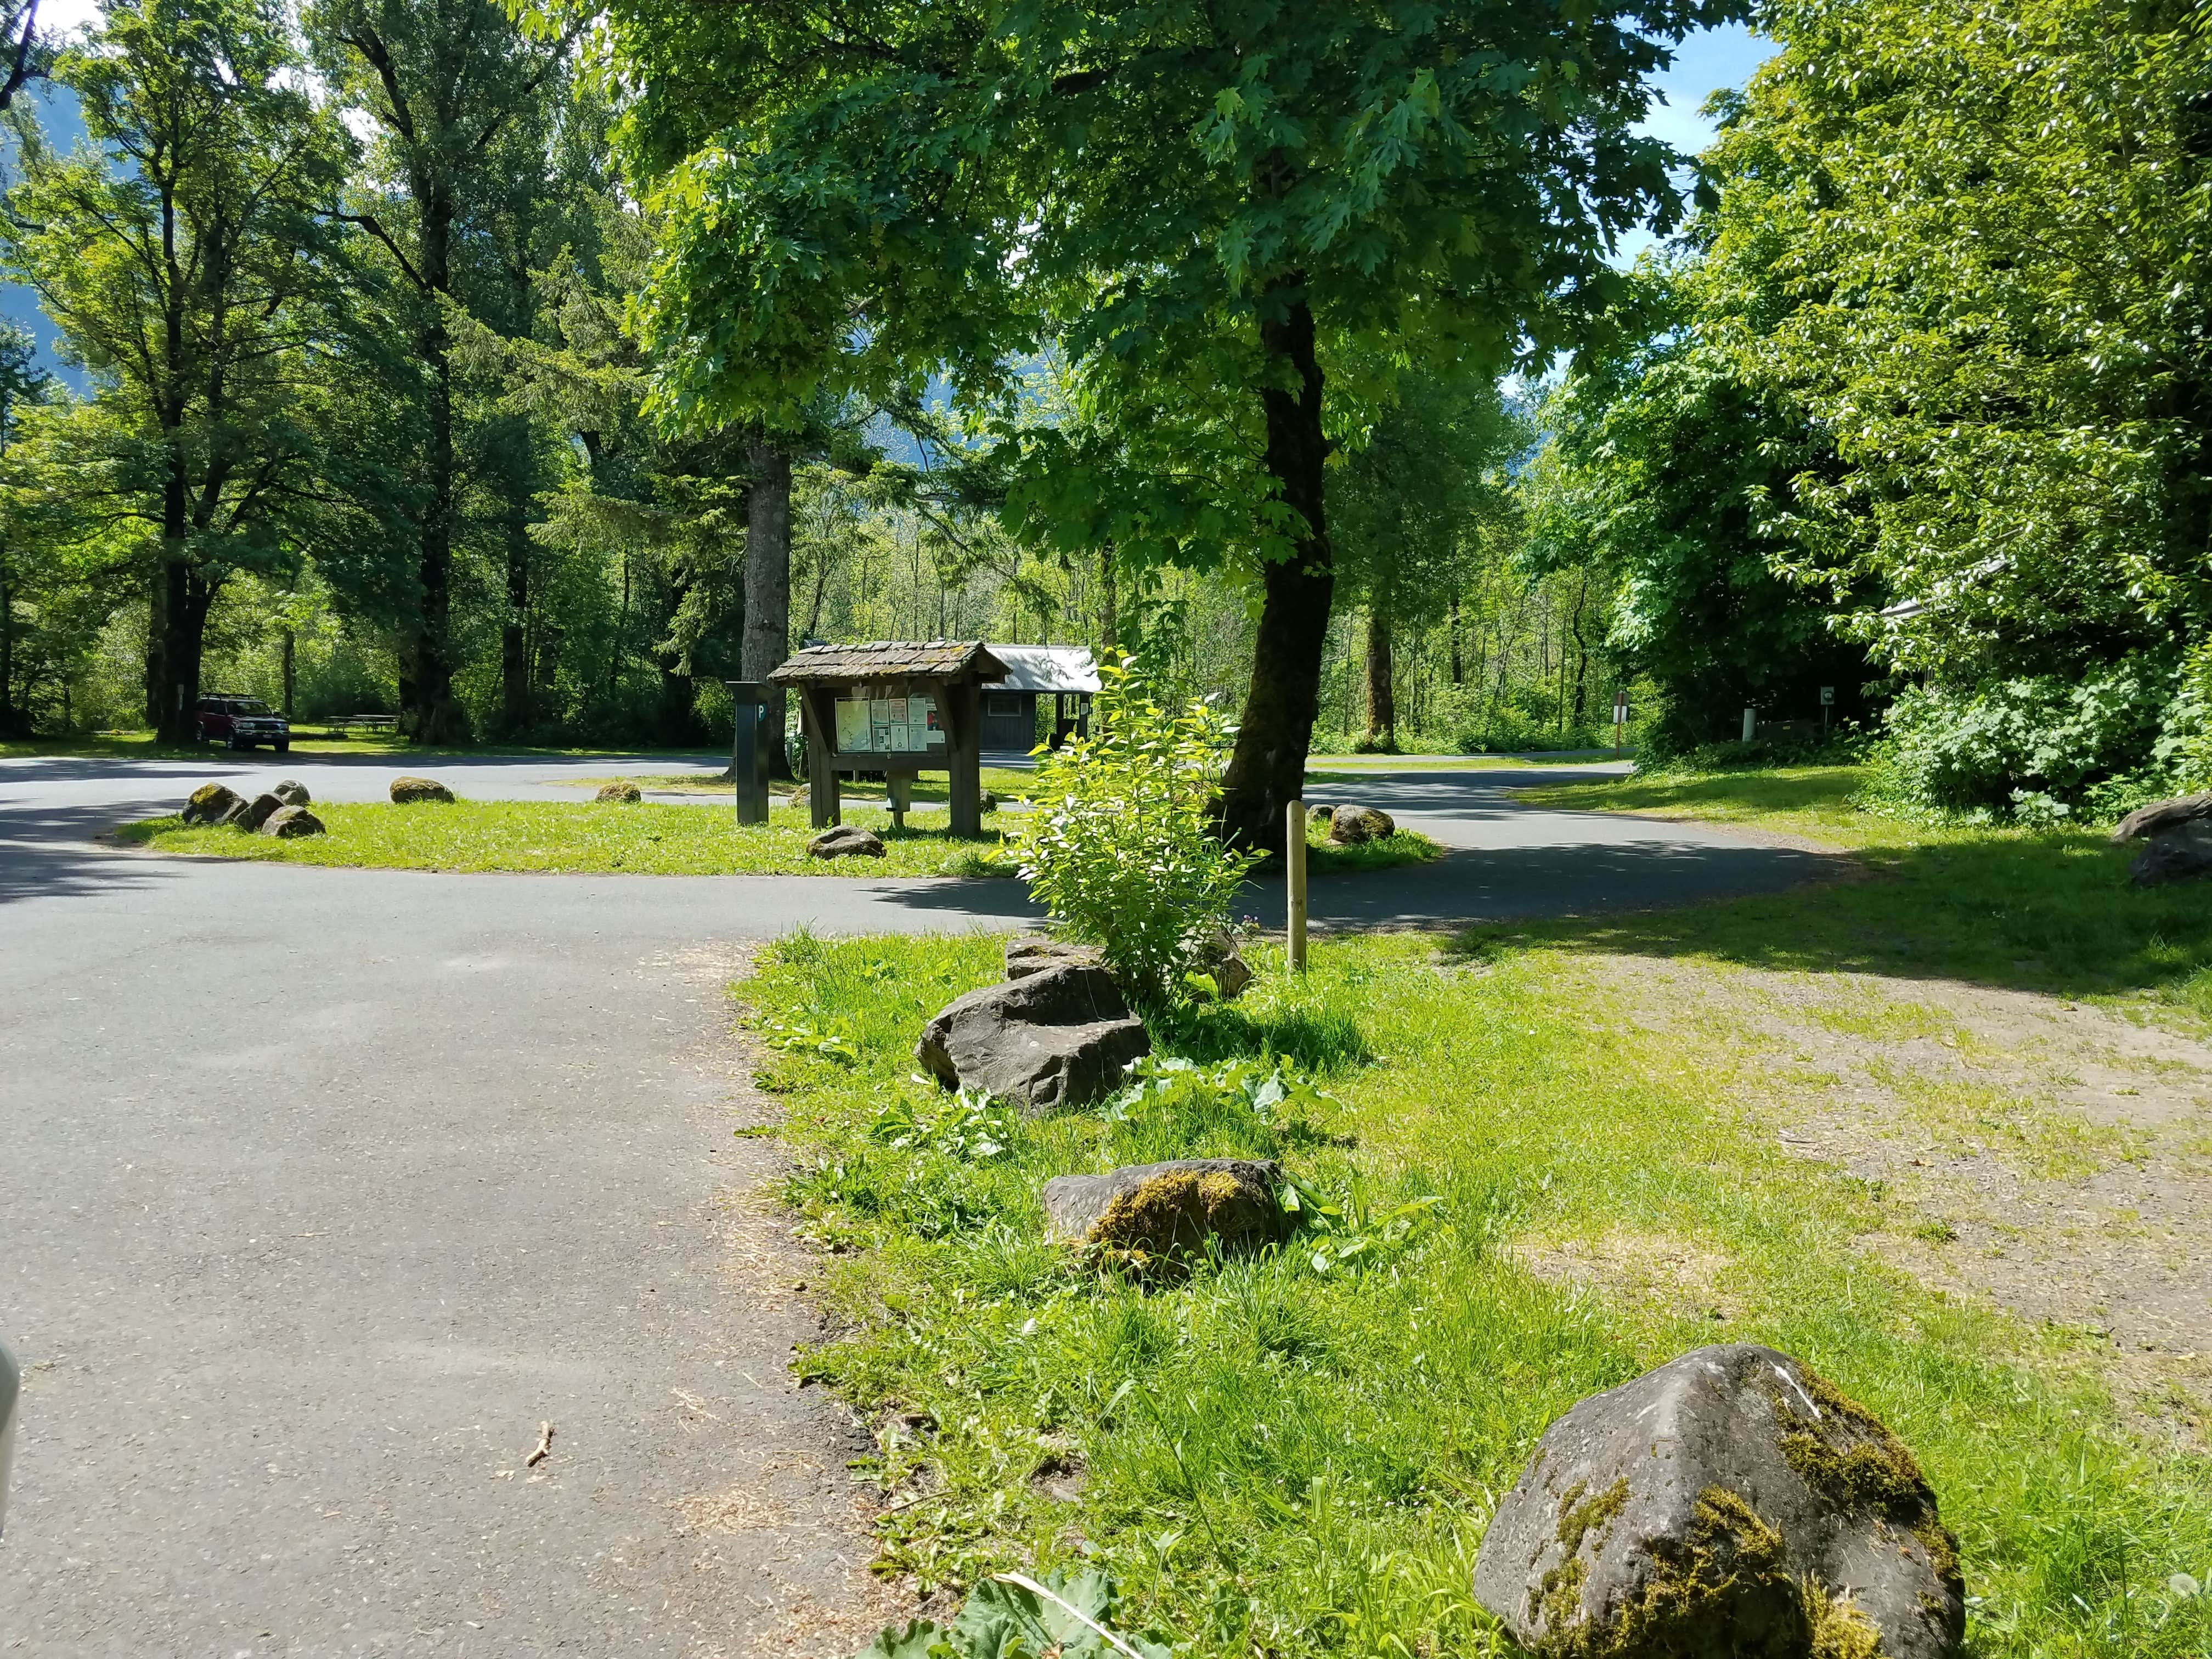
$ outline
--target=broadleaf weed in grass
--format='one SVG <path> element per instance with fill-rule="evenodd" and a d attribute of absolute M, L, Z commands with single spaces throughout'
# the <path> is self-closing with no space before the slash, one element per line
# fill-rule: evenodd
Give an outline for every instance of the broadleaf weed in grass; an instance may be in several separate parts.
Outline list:
<path fill-rule="evenodd" d="M 896 1407 L 941 1426 L 891 1444 L 870 1472 L 931 1498 L 883 1517 L 884 1568 L 957 1585 L 1001 1567 L 1094 1563 L 1115 1573 L 1139 1617 L 1202 1659 L 1262 1651 L 1481 1655 L 1503 1650 L 1466 1591 L 1473 1549 L 1542 1428 L 1576 1401 L 1706 1340 L 1761 1340 L 1797 1354 L 1885 1418 L 1916 1449 L 1963 1545 L 1981 1659 L 2202 1659 L 2206 1604 L 2166 1588 L 2175 1573 L 2212 1576 L 2212 1468 L 2202 1456 L 2140 1443 L 2058 1337 L 1923 1290 L 1856 1243 L 1916 1218 L 1900 1199 L 1788 1154 L 1728 1093 L 1733 1061 L 1601 1017 L 1572 945 L 1532 929 L 1478 975 L 1459 971 L 1417 937 L 1322 940 L 1298 984 L 1263 950 L 1245 998 L 1155 1025 L 1158 1042 L 1194 1063 L 1148 1067 L 1123 1109 L 1019 1121 L 998 1154 L 975 1160 L 929 1142 L 891 1146 L 879 1127 L 958 1108 L 909 1075 L 919 1026 L 951 997 L 1000 975 L 1000 941 L 987 938 L 786 941 L 740 989 L 759 1018 L 851 1032 L 857 1065 L 779 1054 L 791 1140 L 808 1163 L 790 1189 L 807 1229 L 840 1246 L 822 1276 L 841 1334 L 802 1361 L 864 1411 Z M 1198 1264 L 1176 1284 L 1147 1284 L 1093 1268 L 1047 1243 L 1038 1189 L 1050 1175 L 1212 1151 L 1275 1156 L 1306 1186 L 1372 1218 L 1431 1197 L 1435 1224 L 1364 1270 L 1317 1273 L 1292 1250 Z M 1712 1255 L 1730 1315 L 1537 1275 L 1530 1255 L 1556 1239 L 1690 1238 Z M 1080 1497 L 1064 1502 L 1032 1478 L 1046 1462 L 1088 1472 Z M 1285 1133 L 1291 1115 L 1310 1119 L 1318 1138 Z M 1258 1105 L 1279 1064 L 1285 1095 Z M 1285 1033 L 1328 1035 L 1304 1053 Z"/>

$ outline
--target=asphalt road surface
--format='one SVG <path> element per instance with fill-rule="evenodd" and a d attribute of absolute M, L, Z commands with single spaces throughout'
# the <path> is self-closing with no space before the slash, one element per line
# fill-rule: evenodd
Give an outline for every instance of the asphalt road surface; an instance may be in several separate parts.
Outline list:
<path fill-rule="evenodd" d="M 1008 929 L 1032 916 L 1018 884 L 1001 881 L 453 875 L 167 860 L 101 848 L 90 837 L 118 822 L 171 810 L 207 777 L 300 778 L 319 799 L 376 799 L 401 769 L 428 770 L 468 796 L 588 798 L 560 779 L 684 768 L 668 760 L 453 759 L 419 768 L 295 756 L 282 763 L 0 760 L 0 1326 L 27 1372 L 12 1498 L 0 1551 L 0 1655 L 688 1655 L 850 1651 L 867 1638 L 866 1544 L 847 1468 L 859 1431 L 785 1369 L 790 1346 L 817 1334 L 796 1255 L 762 1199 L 773 1155 L 732 1130 L 757 1114 L 727 1036 L 723 988 L 748 946 L 803 924 L 822 932 Z M 1454 849 L 1431 867 L 1315 883 L 1319 926 L 1426 925 L 1678 902 L 1794 884 L 1821 860 L 1696 828 L 1520 808 L 1503 791 L 1546 774 L 1408 773 L 1312 791 L 1378 804 Z M 1252 889 L 1250 909 L 1279 919 L 1279 896 Z M 550 1421 L 551 1455 L 526 1462 Z"/>

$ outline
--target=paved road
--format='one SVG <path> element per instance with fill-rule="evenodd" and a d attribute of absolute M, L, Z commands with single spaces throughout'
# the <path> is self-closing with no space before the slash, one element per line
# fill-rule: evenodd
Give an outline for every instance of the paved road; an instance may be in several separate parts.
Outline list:
<path fill-rule="evenodd" d="M 378 799 L 397 766 L 294 757 L 282 765 L 0 760 L 0 1325 L 29 1368 L 14 1500 L 0 1553 L 0 1655 L 739 1654 L 811 1629 L 798 1651 L 850 1651 L 866 1632 L 819 1620 L 866 1597 L 847 1471 L 853 1431 L 783 1369 L 789 1346 L 816 1330 L 791 1281 L 804 1269 L 757 1206 L 769 1154 L 730 1131 L 751 1111 L 727 1044 L 721 987 L 745 945 L 805 923 L 824 931 L 1008 928 L 1030 914 L 1013 883 L 814 878 L 463 876 L 160 860 L 100 849 L 87 838 L 113 822 L 170 809 L 209 775 L 296 775 L 321 799 Z M 1316 883 L 1316 917 L 1346 927 L 1639 904 L 1789 884 L 1817 861 L 1703 830 L 1516 808 L 1500 787 L 1539 775 L 1460 772 L 1361 781 L 1355 790 L 1456 849 L 1438 865 L 1399 877 Z M 557 780 L 674 764 L 536 759 L 442 761 L 431 769 L 465 794 L 577 796 Z M 553 1455 L 534 1470 L 522 1462 L 543 1420 L 556 1425 Z"/>

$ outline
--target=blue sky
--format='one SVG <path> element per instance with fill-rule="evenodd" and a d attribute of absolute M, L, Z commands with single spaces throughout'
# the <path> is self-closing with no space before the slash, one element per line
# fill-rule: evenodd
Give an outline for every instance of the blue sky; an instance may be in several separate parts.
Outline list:
<path fill-rule="evenodd" d="M 1656 107 L 1639 130 L 1668 141 L 1686 154 L 1696 154 L 1715 137 L 1713 124 L 1697 112 L 1711 93 L 1724 88 L 1741 88 L 1755 69 L 1778 49 L 1773 42 L 1754 35 L 1739 24 L 1701 32 L 1686 38 L 1676 50 L 1674 64 L 1656 82 L 1666 101 Z M 1615 258 L 1626 266 L 1655 240 L 1647 232 L 1638 232 L 1624 239 Z"/>

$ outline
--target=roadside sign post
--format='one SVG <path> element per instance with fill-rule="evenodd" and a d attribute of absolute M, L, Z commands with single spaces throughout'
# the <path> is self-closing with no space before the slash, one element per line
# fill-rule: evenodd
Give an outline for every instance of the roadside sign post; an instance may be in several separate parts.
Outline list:
<path fill-rule="evenodd" d="M 769 820 L 769 750 L 764 729 L 768 687 L 762 682 L 726 681 L 733 700 L 734 725 L 732 763 L 737 822 L 741 824 L 766 824 Z"/>
<path fill-rule="evenodd" d="M 1613 707 L 1614 756 L 1618 758 L 1623 751 L 1625 728 L 1627 718 L 1627 695 L 1625 689 L 1617 690 Z"/>
<path fill-rule="evenodd" d="M 1306 968 L 1308 908 L 1305 808 L 1302 799 L 1291 799 L 1287 805 L 1285 858 L 1288 885 L 1287 957 L 1291 972 L 1303 974 Z"/>
<path fill-rule="evenodd" d="M 1756 709 L 1747 706 L 1743 711 L 1742 724 L 1742 743 L 1747 746 L 1754 741 L 1756 720 Z"/>
<path fill-rule="evenodd" d="M 1832 709 L 1834 701 L 1835 688 L 1832 686 L 1821 686 L 1820 690 L 1820 702 L 1821 708 L 1823 735 L 1828 731 Z"/>

